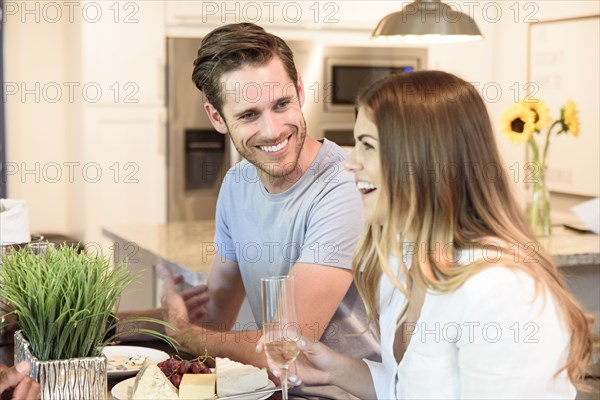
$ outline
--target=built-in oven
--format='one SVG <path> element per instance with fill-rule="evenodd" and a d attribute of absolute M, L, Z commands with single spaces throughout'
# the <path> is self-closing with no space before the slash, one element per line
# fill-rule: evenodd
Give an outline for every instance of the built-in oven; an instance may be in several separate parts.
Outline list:
<path fill-rule="evenodd" d="M 233 162 L 237 162 L 237 153 L 231 144 L 229 137 L 214 130 L 204 110 L 204 96 L 194 85 L 191 79 L 193 65 L 201 40 L 197 38 L 168 38 L 167 43 L 168 62 L 167 67 L 168 96 L 167 101 L 168 111 L 168 222 L 214 219 L 218 194 L 224 175 Z"/>
<path fill-rule="evenodd" d="M 185 191 L 189 193 L 194 191 L 207 190 L 211 190 L 219 187 L 228 165 L 226 158 L 226 137 L 215 130 L 209 129 L 185 129 L 184 134 L 185 147 L 184 156 L 184 162 L 185 166 L 183 179 Z"/>

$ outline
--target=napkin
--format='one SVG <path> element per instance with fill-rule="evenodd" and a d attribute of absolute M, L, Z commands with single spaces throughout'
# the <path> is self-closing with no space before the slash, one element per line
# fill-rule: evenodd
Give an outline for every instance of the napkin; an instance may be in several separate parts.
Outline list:
<path fill-rule="evenodd" d="M 577 205 L 571 208 L 574 214 L 578 216 L 580 220 L 584 223 L 589 230 L 597 234 L 600 234 L 600 198 L 596 198 L 584 202 Z"/>
<path fill-rule="evenodd" d="M 0 199 L 0 245 L 6 244 L 25 243 L 30 242 L 29 216 L 25 201 L 21 200 L 7 199 Z"/>

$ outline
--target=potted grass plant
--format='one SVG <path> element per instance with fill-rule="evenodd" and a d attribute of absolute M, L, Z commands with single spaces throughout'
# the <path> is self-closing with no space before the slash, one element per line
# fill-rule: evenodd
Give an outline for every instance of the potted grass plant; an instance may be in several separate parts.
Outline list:
<path fill-rule="evenodd" d="M 20 330 L 15 333 L 15 362 L 25 360 L 31 363 L 30 376 L 40 383 L 43 399 L 101 399 L 106 397 L 107 391 L 106 357 L 102 354 L 103 347 L 116 338 L 116 325 L 123 322 L 132 327 L 131 322 L 148 321 L 168 325 L 161 321 L 148 318 L 135 318 L 119 321 L 111 317 L 124 290 L 137 276 L 131 273 L 126 262 L 113 267 L 108 257 L 81 252 L 70 246 L 51 247 L 41 255 L 26 247 L 2 255 L 0 271 L 0 297 L 12 307 L 9 313 L 17 317 Z M 141 329 L 136 331 L 160 338 L 174 346 L 172 339 L 154 330 Z M 135 331 L 128 330 L 119 334 L 127 334 Z"/>

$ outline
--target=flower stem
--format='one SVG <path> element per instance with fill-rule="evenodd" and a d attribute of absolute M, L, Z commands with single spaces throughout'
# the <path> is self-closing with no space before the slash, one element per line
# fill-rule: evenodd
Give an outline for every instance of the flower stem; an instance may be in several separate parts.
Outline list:
<path fill-rule="evenodd" d="M 531 191 L 528 207 L 529 221 L 531 227 L 536 235 L 545 236 L 550 235 L 550 207 L 548 195 L 545 185 L 545 159 L 549 141 L 549 133 L 544 147 L 542 159 L 540 161 L 540 154 L 538 146 L 533 136 L 528 140 L 532 150 L 532 163 L 531 167 L 532 171 L 530 183 L 531 185 L 530 189 Z"/>
<path fill-rule="evenodd" d="M 547 154 L 549 146 L 551 133 L 554 127 L 557 125 L 561 124 L 561 120 L 557 120 L 549 127 L 547 133 L 541 161 L 541 168 L 545 168 Z M 561 132 L 560 130 L 559 133 Z"/>
<path fill-rule="evenodd" d="M 530 139 L 529 137 L 529 144 L 532 150 L 533 162 L 537 164 L 539 161 L 539 152 L 538 148 L 537 143 L 535 140 L 534 135 L 531 135 Z"/>

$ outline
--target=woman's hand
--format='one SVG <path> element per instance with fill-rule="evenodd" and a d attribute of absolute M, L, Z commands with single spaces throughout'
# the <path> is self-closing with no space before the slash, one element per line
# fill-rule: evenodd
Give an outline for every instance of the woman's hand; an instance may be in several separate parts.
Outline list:
<path fill-rule="evenodd" d="M 336 370 L 339 370 L 338 365 L 340 361 L 340 354 L 331 349 L 327 346 L 319 342 L 314 342 L 304 337 L 297 342 L 301 352 L 296 361 L 289 369 L 288 378 L 290 383 L 297 386 L 303 383 L 312 384 L 334 384 L 335 378 L 334 374 Z M 281 375 L 279 368 L 269 362 L 269 368 L 272 374 L 276 377 Z M 265 349 L 262 337 L 256 348 L 256 352 L 261 352 Z"/>
<path fill-rule="evenodd" d="M 23 361 L 10 368 L 2 365 L 0 369 L 0 392 L 4 396 L 9 395 L 11 399 L 40 399 L 40 388 L 39 383 L 30 378 L 27 374 L 30 368 L 29 364 L 27 362 Z M 12 390 L 12 394 L 10 394 L 10 390 Z"/>

